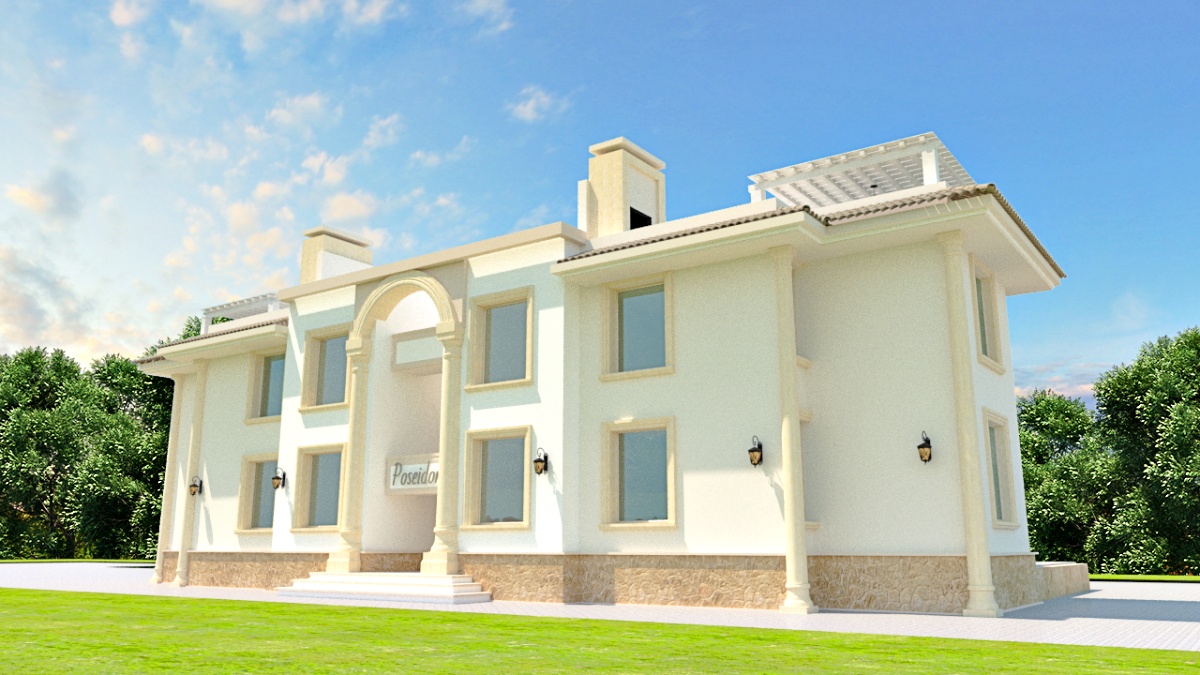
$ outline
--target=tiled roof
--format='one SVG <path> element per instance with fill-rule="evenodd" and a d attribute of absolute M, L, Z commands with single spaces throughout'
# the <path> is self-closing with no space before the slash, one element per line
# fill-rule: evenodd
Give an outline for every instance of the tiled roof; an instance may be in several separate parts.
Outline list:
<path fill-rule="evenodd" d="M 209 333 L 180 340 L 173 341 L 159 346 L 160 350 L 164 348 L 190 343 L 220 336 L 246 331 L 257 328 L 273 325 L 281 325 L 286 326 L 288 323 L 288 319 L 285 317 L 278 319 L 253 323 L 233 329 Z"/>
<path fill-rule="evenodd" d="M 924 207 L 987 195 L 992 195 L 1062 279 L 1066 274 L 1059 266 L 993 183 L 954 187 L 904 198 L 836 212 L 823 216 L 818 215 L 806 205 L 785 208 L 690 229 L 587 251 L 563 259 L 558 262 L 567 262 L 650 244 L 801 212 L 807 212 L 828 227 L 865 218 L 888 212 Z"/>
<path fill-rule="evenodd" d="M 131 362 L 138 365 L 142 365 L 159 361 L 165 360 L 165 357 L 156 355 L 152 355 L 136 359 Z"/>
<path fill-rule="evenodd" d="M 572 261 L 650 244 L 708 232 L 784 215 L 806 212 L 819 220 L 823 220 L 807 205 L 784 208 L 707 225 L 660 235 L 582 252 L 563 259 L 558 262 Z"/>

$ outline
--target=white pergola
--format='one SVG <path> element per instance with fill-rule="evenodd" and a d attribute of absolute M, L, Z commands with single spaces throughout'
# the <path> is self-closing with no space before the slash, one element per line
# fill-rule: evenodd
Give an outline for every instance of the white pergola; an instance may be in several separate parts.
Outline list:
<path fill-rule="evenodd" d="M 891 193 L 906 192 L 929 185 L 948 187 L 971 185 L 975 182 L 935 134 L 927 133 L 866 148 L 749 176 L 754 185 L 748 187 L 752 202 L 765 200 L 768 193 L 789 206 L 806 205 L 814 209 L 827 210 L 838 205 Z"/>

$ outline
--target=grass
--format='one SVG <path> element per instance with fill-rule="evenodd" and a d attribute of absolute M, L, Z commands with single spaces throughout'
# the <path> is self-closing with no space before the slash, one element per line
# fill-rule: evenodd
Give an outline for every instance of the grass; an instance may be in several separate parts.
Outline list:
<path fill-rule="evenodd" d="M 670 675 L 689 673 L 922 673 L 1200 673 L 1200 654 L 1183 652 L 642 623 L 538 618 L 444 612 L 0 589 L 0 660 L 6 673 L 289 673 L 517 673 L 610 672 Z"/>
<path fill-rule="evenodd" d="M 1090 574 L 1089 579 L 1095 581 L 1127 581 L 1150 582 L 1188 582 L 1193 583 L 1200 582 L 1200 576 L 1174 575 L 1133 575 L 1111 574 Z"/>

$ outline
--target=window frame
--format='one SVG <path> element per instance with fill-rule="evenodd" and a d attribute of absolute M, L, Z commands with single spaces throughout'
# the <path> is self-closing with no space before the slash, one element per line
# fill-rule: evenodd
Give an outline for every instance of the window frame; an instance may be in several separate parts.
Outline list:
<path fill-rule="evenodd" d="M 281 414 L 269 416 L 260 415 L 263 389 L 267 384 L 264 371 L 267 359 L 274 357 L 284 357 L 285 379 L 286 377 L 286 349 L 282 350 L 277 349 L 252 353 L 252 371 L 249 379 L 250 385 L 248 394 L 246 416 L 244 421 L 248 424 L 277 423 L 281 420 Z M 282 389 L 281 391 L 281 412 L 282 414 Z"/>
<path fill-rule="evenodd" d="M 600 530 L 672 530 L 677 528 L 678 473 L 676 460 L 675 419 L 672 415 L 664 417 L 632 419 L 607 422 L 602 425 L 601 517 Z M 620 436 L 624 433 L 666 430 L 667 516 L 666 520 L 640 521 L 620 521 Z"/>
<path fill-rule="evenodd" d="M 320 375 L 320 352 L 323 341 L 344 336 L 348 338 L 352 327 L 352 323 L 344 323 L 305 331 L 304 369 L 300 412 L 309 412 L 331 410 L 348 407 L 350 389 L 351 371 L 348 354 L 346 368 L 345 389 L 342 402 L 316 404 Z"/>
<path fill-rule="evenodd" d="M 601 381 L 606 382 L 669 375 L 675 373 L 674 350 L 674 307 L 673 274 L 666 273 L 606 284 L 603 288 L 602 316 Z M 664 366 L 628 371 L 619 371 L 620 345 L 620 293 L 657 285 L 663 285 L 664 319 Z"/>
<path fill-rule="evenodd" d="M 296 476 L 294 486 L 294 501 L 292 513 L 292 532 L 305 533 L 339 532 L 344 516 L 341 507 L 341 503 L 346 481 L 346 444 L 327 444 L 297 448 Z M 310 482 L 312 471 L 312 463 L 318 455 L 340 453 L 339 484 L 337 518 L 335 525 L 309 525 L 309 513 L 313 491 Z"/>
<path fill-rule="evenodd" d="M 1008 419 L 995 411 L 983 408 L 983 428 L 984 454 L 986 469 L 988 502 L 987 506 L 994 529 L 1015 529 L 1021 526 L 1016 512 L 1017 507 L 1009 431 Z M 1005 518 L 1001 519 L 996 512 L 997 490 L 997 483 L 999 483 L 999 499 Z M 991 429 L 996 429 L 997 446 L 993 448 L 991 442 Z M 993 455 L 995 459 L 996 469 L 993 468 Z M 996 470 L 1000 473 L 997 482 Z"/>
<path fill-rule="evenodd" d="M 532 461 L 531 457 L 532 439 L 532 425 L 507 427 L 476 430 L 466 432 L 465 454 L 466 497 L 459 529 L 470 530 L 530 530 L 531 523 Z M 518 522 L 503 522 L 487 523 L 481 522 L 480 513 L 482 505 L 482 460 L 483 446 L 486 441 L 524 438 L 524 450 L 522 462 L 523 490 L 523 519 Z"/>
<path fill-rule="evenodd" d="M 977 357 L 980 363 L 999 374 L 1004 374 L 1005 370 L 1002 357 L 1003 347 L 1001 343 L 997 294 L 998 287 L 993 272 L 972 255 L 971 260 L 971 282 L 970 293 L 972 300 L 972 321 L 974 328 Z M 985 353 L 984 346 L 985 340 L 990 347 L 991 354 Z M 979 324 L 981 314 L 985 324 L 982 328 Z M 983 295 L 983 308 L 980 307 L 980 295 Z"/>
<path fill-rule="evenodd" d="M 272 517 L 272 525 L 268 527 L 252 527 L 253 520 L 254 492 L 257 487 L 255 480 L 255 467 L 259 464 L 274 461 L 278 469 L 278 452 L 243 455 L 238 500 L 238 519 L 235 534 L 269 534 L 273 532 L 276 521 L 274 509 Z M 271 488 L 269 497 L 274 500 L 276 490 Z"/>
<path fill-rule="evenodd" d="M 468 339 L 470 343 L 467 384 L 464 390 L 472 392 L 533 385 L 535 333 L 534 289 L 532 285 L 474 297 L 470 300 Z M 493 382 L 485 382 L 488 310 L 517 303 L 526 302 L 525 373 L 523 378 Z"/>

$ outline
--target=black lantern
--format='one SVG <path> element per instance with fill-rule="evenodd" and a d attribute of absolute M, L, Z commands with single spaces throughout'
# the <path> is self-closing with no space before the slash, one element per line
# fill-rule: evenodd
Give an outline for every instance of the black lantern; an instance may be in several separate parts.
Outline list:
<path fill-rule="evenodd" d="M 750 463 L 754 466 L 758 466 L 762 464 L 763 458 L 763 447 L 761 442 L 756 435 L 752 437 L 752 445 L 748 451 Z"/>
<path fill-rule="evenodd" d="M 548 464 L 548 456 L 542 448 L 537 448 L 537 455 L 533 461 L 533 467 L 536 475 L 541 475 L 546 471 Z"/>
<path fill-rule="evenodd" d="M 286 485 L 286 472 L 279 467 L 271 478 L 271 482 L 274 489 L 278 490 Z"/>
<path fill-rule="evenodd" d="M 931 442 L 928 436 L 927 436 L 923 430 L 922 435 L 923 440 L 917 447 L 921 461 L 927 463 L 931 460 Z"/>
<path fill-rule="evenodd" d="M 193 496 L 202 493 L 202 487 L 203 483 L 198 476 L 194 476 L 191 481 L 189 485 L 189 494 Z"/>

